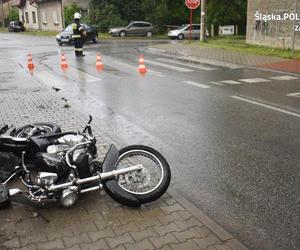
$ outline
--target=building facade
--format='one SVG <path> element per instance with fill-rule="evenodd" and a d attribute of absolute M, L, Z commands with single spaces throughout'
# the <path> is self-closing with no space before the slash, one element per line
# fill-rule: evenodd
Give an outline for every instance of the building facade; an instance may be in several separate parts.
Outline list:
<path fill-rule="evenodd" d="M 300 4 L 300 0 L 248 0 L 247 29 L 246 43 L 281 48 L 292 48 L 294 42 L 295 49 L 300 49 Z M 294 13 L 298 13 L 298 17 Z M 297 10 L 295 11 L 296 6 Z"/>
<path fill-rule="evenodd" d="M 61 1 L 57 0 L 19 0 L 15 2 L 15 6 L 19 8 L 19 19 L 23 22 L 26 29 L 39 30 L 55 31 L 59 31 L 63 29 L 63 14 Z"/>
<path fill-rule="evenodd" d="M 64 27 L 63 22 L 64 24 L 62 6 L 61 1 L 39 1 L 38 6 L 39 10 L 40 24 L 40 29 L 43 30 L 54 30 L 59 31 L 63 29 Z"/>
<path fill-rule="evenodd" d="M 19 18 L 24 24 L 27 29 L 39 30 L 56 31 L 61 31 L 64 27 L 64 23 L 63 10 L 64 6 L 68 6 L 74 3 L 78 5 L 83 11 L 88 11 L 89 1 L 85 0 L 14 0 L 14 6 L 19 7 Z"/>

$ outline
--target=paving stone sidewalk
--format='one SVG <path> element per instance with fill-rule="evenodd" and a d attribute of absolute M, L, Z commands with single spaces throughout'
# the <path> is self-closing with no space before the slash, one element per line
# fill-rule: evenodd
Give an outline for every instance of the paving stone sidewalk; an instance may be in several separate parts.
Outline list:
<path fill-rule="evenodd" d="M 300 60 L 292 60 L 269 56 L 265 56 L 247 53 L 240 51 L 235 51 L 226 49 L 218 48 L 214 48 L 200 47 L 198 43 L 194 43 L 190 44 L 179 43 L 154 45 L 149 49 L 152 49 L 163 52 L 173 55 L 178 56 L 182 56 L 192 61 L 200 61 L 204 63 L 214 64 L 222 66 L 226 66 L 230 65 L 258 67 L 263 68 L 294 73 L 300 74 Z"/>
<path fill-rule="evenodd" d="M 199 210 L 182 197 L 172 193 L 172 188 L 170 192 L 157 201 L 137 209 L 129 208 L 119 205 L 102 192 L 94 192 L 83 195 L 74 207 L 67 209 L 57 206 L 50 206 L 40 209 L 26 205 L 14 203 L 11 208 L 0 211 L 0 250 L 17 249 L 132 249 L 138 250 L 143 249 L 189 249 L 226 250 L 247 249 L 231 235 L 225 231 Z M 11 75 L 0 87 L 0 124 L 6 123 L 18 125 L 22 125 L 30 122 L 45 121 L 50 121 L 61 125 L 64 130 L 76 130 L 82 128 L 86 122 L 86 117 L 81 116 L 78 107 L 64 108 L 64 102 L 51 90 L 47 89 L 24 72 L 23 78 L 31 81 L 18 82 L 22 74 L 22 69 L 15 75 L 3 67 L 0 71 L 2 75 Z M 109 147 L 105 139 L 100 136 L 100 130 L 94 126 L 99 145 L 98 144 L 101 159 Z M 8 86 L 15 86 L 9 89 Z M 22 88 L 18 87 L 22 83 Z"/>

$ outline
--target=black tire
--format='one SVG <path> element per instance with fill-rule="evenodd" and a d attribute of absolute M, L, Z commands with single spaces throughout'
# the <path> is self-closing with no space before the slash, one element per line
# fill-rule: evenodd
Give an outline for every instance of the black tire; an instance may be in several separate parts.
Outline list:
<path fill-rule="evenodd" d="M 32 124 L 28 124 L 19 128 L 18 128 L 10 134 L 10 135 L 14 137 L 25 138 L 27 137 L 27 133 L 29 132 L 31 128 L 36 127 L 40 127 L 44 129 L 42 130 L 40 130 L 35 133 L 34 136 L 42 135 L 46 135 L 60 133 L 62 132 L 61 128 L 56 125 L 57 124 L 49 123 L 34 123 Z"/>
<path fill-rule="evenodd" d="M 60 47 L 61 46 L 64 44 L 61 42 L 58 43 Z"/>
<path fill-rule="evenodd" d="M 146 192 L 133 192 L 129 191 L 126 187 L 121 185 L 120 183 L 126 181 L 126 175 L 120 180 L 118 180 L 118 185 L 124 190 L 132 195 L 142 203 L 146 203 L 154 201 L 161 197 L 166 191 L 170 183 L 171 177 L 171 173 L 169 165 L 165 158 L 157 151 L 153 148 L 141 145 L 132 145 L 134 146 L 129 146 L 120 150 L 120 156 L 118 161 L 116 165 L 116 169 L 124 168 L 122 161 L 126 158 L 124 163 L 128 167 L 129 161 L 131 165 L 142 164 L 142 162 L 138 160 L 133 163 L 133 159 L 127 158 L 131 156 L 147 157 L 157 164 L 161 169 L 161 176 L 158 182 L 154 188 L 152 188 Z M 151 179 L 151 183 L 152 181 L 151 174 L 147 167 L 150 165 L 148 163 L 147 166 L 144 164 L 143 167 L 149 171 L 145 174 L 141 175 L 142 180 L 147 182 Z M 139 190 L 139 185 L 134 179 L 133 183 L 137 185 Z M 129 187 L 132 188 L 132 182 Z M 130 175 L 127 177 L 129 179 Z M 147 186 L 147 184 L 143 184 Z"/>
<path fill-rule="evenodd" d="M 183 34 L 179 34 L 177 38 L 179 39 L 177 40 L 183 40 L 184 39 L 184 35 Z"/>
<path fill-rule="evenodd" d="M 126 32 L 124 31 L 120 31 L 119 33 L 119 37 L 124 38 L 127 36 Z"/>
<path fill-rule="evenodd" d="M 148 38 L 152 38 L 153 34 L 151 31 L 148 31 L 146 34 L 147 39 Z"/>

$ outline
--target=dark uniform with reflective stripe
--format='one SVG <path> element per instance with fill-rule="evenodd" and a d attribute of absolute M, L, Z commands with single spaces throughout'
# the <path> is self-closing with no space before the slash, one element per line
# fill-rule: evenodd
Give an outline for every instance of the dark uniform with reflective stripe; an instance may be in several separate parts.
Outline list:
<path fill-rule="evenodd" d="M 79 20 L 75 19 L 73 25 L 72 23 L 73 33 L 72 38 L 74 39 L 75 45 L 75 55 L 78 56 L 82 56 L 83 54 L 83 29 L 81 25 L 80 24 Z"/>

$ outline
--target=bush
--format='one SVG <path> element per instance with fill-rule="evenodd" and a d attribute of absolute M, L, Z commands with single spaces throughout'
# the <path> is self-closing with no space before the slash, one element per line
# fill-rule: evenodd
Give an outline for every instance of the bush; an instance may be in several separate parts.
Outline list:
<path fill-rule="evenodd" d="M 89 23 L 96 25 L 98 29 L 98 31 L 103 32 L 108 32 L 109 28 L 119 26 L 123 26 L 127 24 L 128 24 L 128 22 L 122 19 L 117 9 L 114 5 L 108 4 L 99 5 L 92 2 L 90 4 L 91 6 L 89 16 Z"/>
<path fill-rule="evenodd" d="M 65 6 L 64 9 L 64 14 L 65 26 L 67 26 L 72 23 L 74 18 L 74 14 L 77 12 L 81 12 L 81 10 L 79 6 L 77 4 L 73 3 L 73 4 L 69 6 Z"/>
<path fill-rule="evenodd" d="M 19 19 L 19 13 L 17 8 L 11 8 L 8 15 L 7 20 L 8 18 L 8 22 L 14 21 L 18 21 Z"/>

